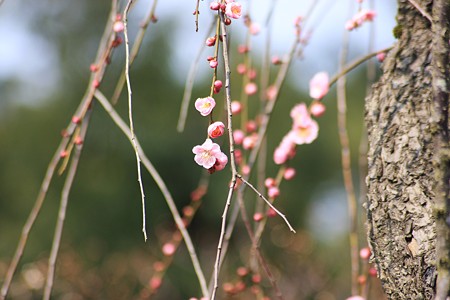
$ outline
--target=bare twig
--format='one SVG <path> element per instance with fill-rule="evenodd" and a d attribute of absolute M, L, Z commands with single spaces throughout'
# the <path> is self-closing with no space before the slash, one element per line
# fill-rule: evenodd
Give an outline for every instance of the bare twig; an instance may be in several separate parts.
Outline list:
<path fill-rule="evenodd" d="M 52 289 L 53 285 L 56 262 L 59 250 L 62 233 L 65 219 L 69 196 L 78 166 L 83 146 L 83 142 L 75 147 L 75 151 L 70 165 L 61 195 L 61 201 L 52 245 L 46 279 L 43 297 L 46 300 L 50 299 Z M 89 110 L 85 117 L 81 126 L 80 135 L 81 140 L 84 141 L 86 134 L 92 110 Z"/>
<path fill-rule="evenodd" d="M 358 277 L 359 267 L 358 246 L 357 223 L 357 202 L 355 194 L 352 176 L 351 161 L 349 138 L 347 130 L 346 117 L 346 76 L 344 75 L 337 80 L 337 110 L 338 114 L 337 118 L 338 126 L 339 138 L 341 146 L 341 156 L 342 170 L 347 197 L 347 202 L 350 222 L 349 237 L 351 260 L 351 287 L 352 295 L 358 295 Z M 349 40 L 348 30 L 344 30 L 343 39 L 339 63 L 339 69 L 342 70 L 345 66 L 347 57 Z"/>
<path fill-rule="evenodd" d="M 423 9 L 420 6 L 415 0 L 408 0 L 424 17 L 428 19 L 430 23 L 432 23 L 432 19 L 430 15 Z"/>
<path fill-rule="evenodd" d="M 144 166 L 150 174 L 158 186 L 163 195 L 175 221 L 183 237 L 194 267 L 194 269 L 198 278 L 202 291 L 204 297 L 209 297 L 209 293 L 207 288 L 206 281 L 197 256 L 190 236 L 177 209 L 173 198 L 163 180 L 151 162 L 146 155 L 137 138 L 136 137 L 135 141 L 140 157 Z M 131 130 L 113 108 L 104 95 L 98 90 L 94 93 L 96 98 L 115 123 L 122 131 L 133 145 L 131 138 Z"/>
<path fill-rule="evenodd" d="M 340 70 L 338 74 L 334 75 L 330 80 L 329 86 L 331 87 L 332 85 L 336 83 L 339 78 L 345 75 L 351 71 L 355 68 L 369 59 L 375 56 L 379 53 L 386 52 L 390 51 L 393 47 L 391 46 L 386 48 L 385 48 L 375 52 L 370 53 L 360 58 L 359 58 L 352 62 L 348 64 Z"/>
<path fill-rule="evenodd" d="M 242 219 L 253 246 L 252 249 L 255 252 L 260 264 L 267 276 L 279 300 L 283 300 L 284 298 L 275 278 L 272 273 L 259 248 L 258 242 L 255 238 L 255 235 L 251 227 L 250 222 L 248 218 L 247 213 L 243 199 L 243 195 L 238 193 L 237 197 Z M 238 175 L 239 179 L 241 177 Z"/>
<path fill-rule="evenodd" d="M 246 180 L 239 174 L 236 176 L 246 185 L 250 187 L 259 197 L 265 201 L 267 205 L 277 213 L 285 222 L 291 232 L 296 233 L 296 232 L 291 225 L 287 219 L 286 216 L 273 206 L 273 204 L 262 195 L 253 185 Z"/>
<path fill-rule="evenodd" d="M 202 43 L 193 62 L 192 63 L 186 80 L 185 85 L 179 117 L 177 125 L 177 132 L 183 132 L 185 125 L 189 106 L 192 93 L 192 91 L 200 60 L 202 56 L 203 50 L 205 49 L 205 45 L 206 44 Z M 207 34 L 205 38 L 206 39 L 214 28 L 214 19 L 210 25 L 209 29 L 207 30 Z"/>
<path fill-rule="evenodd" d="M 65 148 L 70 138 L 64 138 L 61 142 L 48 166 L 45 177 L 44 177 L 39 194 L 32 209 L 24 226 L 23 227 L 20 239 L 12 260 L 8 268 L 1 290 L 0 299 L 4 300 L 8 294 L 9 288 L 14 274 L 18 264 L 23 254 L 26 245 L 28 240 L 29 234 L 40 212 L 43 203 L 46 197 L 49 186 L 55 173 L 56 168 L 60 159 L 60 155 L 61 151 Z"/>
<path fill-rule="evenodd" d="M 71 122 L 66 129 L 66 134 L 61 141 L 49 164 L 38 195 L 34 205 L 23 227 L 20 239 L 11 262 L 7 270 L 0 294 L 0 299 L 4 300 L 8 294 L 12 279 L 22 256 L 28 240 L 30 232 L 36 220 L 46 196 L 57 166 L 61 158 L 60 154 L 67 146 L 74 131 L 78 126 Z M 83 116 L 91 102 L 94 89 L 92 84 L 94 79 L 101 80 L 104 72 L 106 58 L 110 52 L 111 42 L 114 37 L 112 35 L 112 21 L 116 13 L 115 9 L 117 0 L 113 0 L 109 18 L 100 42 L 96 57 L 96 61 L 101 67 L 99 71 L 91 76 L 88 87 L 84 96 L 74 115 L 79 116 Z"/>
<path fill-rule="evenodd" d="M 143 41 L 150 22 L 156 22 L 155 14 L 156 6 L 158 1 L 154 0 L 154 1 L 148 13 L 141 24 L 140 28 L 137 34 L 132 48 L 130 52 L 129 58 L 129 62 L 128 67 L 132 65 L 134 61 L 137 56 Z M 128 66 L 124 66 L 124 68 L 116 85 L 116 87 L 112 97 L 111 98 L 111 102 L 114 106 L 116 104 L 119 98 L 126 81 L 125 74 L 125 68 Z"/>
<path fill-rule="evenodd" d="M 229 141 L 230 164 L 232 173 L 230 186 L 224 209 L 222 216 L 221 231 L 217 249 L 216 260 L 214 266 L 214 283 L 211 300 L 215 299 L 218 286 L 218 279 L 220 268 L 220 263 L 223 243 L 226 230 L 226 224 L 228 211 L 230 206 L 236 184 L 238 172 L 237 172 L 234 154 L 234 147 L 232 123 L 231 100 L 231 83 L 230 76 L 231 72 L 230 67 L 228 49 L 228 40 L 227 29 L 224 20 L 224 16 L 222 12 L 219 12 L 221 26 L 223 46 L 223 55 L 225 71 L 225 89 L 227 109 L 227 125 Z"/>
<path fill-rule="evenodd" d="M 144 240 L 147 241 L 146 223 L 145 200 L 145 195 L 142 181 L 141 170 L 141 161 L 137 147 L 135 134 L 134 129 L 132 111 L 132 92 L 130 80 L 129 76 L 130 58 L 129 51 L 128 28 L 128 13 L 133 0 L 129 0 L 124 10 L 123 15 L 124 30 L 125 44 L 126 55 L 125 70 L 125 75 L 128 93 L 128 103 L 129 121 L 131 134 L 131 138 L 135 151 L 137 165 L 138 181 L 140 189 L 141 194 L 142 212 L 142 231 L 144 235 Z"/>
<path fill-rule="evenodd" d="M 199 24 L 198 18 L 199 12 L 199 6 L 200 0 L 197 0 L 196 4 L 196 8 L 194 14 L 195 12 L 195 18 L 196 32 L 198 32 Z"/>

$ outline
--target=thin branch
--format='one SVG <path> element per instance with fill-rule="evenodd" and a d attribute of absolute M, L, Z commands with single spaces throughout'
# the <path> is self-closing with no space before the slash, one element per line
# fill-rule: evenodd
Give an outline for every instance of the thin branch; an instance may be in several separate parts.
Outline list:
<path fill-rule="evenodd" d="M 195 18 L 196 32 L 198 32 L 199 24 L 198 18 L 199 12 L 199 6 L 200 0 L 197 0 L 196 5 L 195 13 L 194 11 L 196 17 Z"/>
<path fill-rule="evenodd" d="M 255 252 L 260 264 L 265 272 L 279 300 L 283 300 L 284 298 L 275 278 L 272 273 L 260 250 L 259 246 L 254 233 L 251 227 L 250 222 L 248 218 L 247 213 L 243 199 L 243 195 L 239 193 L 237 198 L 241 213 L 241 216 L 244 224 L 253 246 L 252 250 Z"/>
<path fill-rule="evenodd" d="M 211 300 L 214 300 L 217 292 L 219 272 L 221 264 L 220 263 L 223 243 L 226 232 L 226 224 L 228 211 L 230 206 L 236 184 L 238 174 L 234 154 L 234 145 L 232 123 L 231 98 L 231 82 L 230 77 L 231 73 L 228 50 L 228 39 L 227 28 L 224 21 L 224 16 L 223 12 L 219 12 L 221 26 L 223 46 L 223 51 L 222 49 L 225 71 L 225 89 L 227 109 L 227 125 L 229 141 L 230 164 L 232 173 L 230 186 L 226 202 L 222 216 L 222 220 L 220 236 L 216 255 L 216 259 L 214 267 L 214 283 Z"/>
<path fill-rule="evenodd" d="M 345 75 L 351 71 L 355 68 L 369 59 L 375 56 L 379 53 L 386 52 L 390 51 L 393 47 L 391 46 L 386 48 L 385 48 L 375 52 L 370 53 L 350 63 L 343 68 L 342 69 L 339 73 L 332 77 L 330 80 L 329 86 L 331 87 L 332 85 L 336 83 L 339 78 Z"/>
<path fill-rule="evenodd" d="M 129 58 L 129 62 L 128 67 L 132 65 L 134 61 L 137 56 L 143 41 L 150 22 L 156 22 L 155 14 L 156 6 L 158 1 L 154 0 L 154 1 L 148 13 L 141 24 L 140 28 L 137 34 L 132 48 L 130 52 Z M 111 98 L 111 102 L 114 106 L 116 104 L 119 98 L 123 88 L 125 84 L 125 68 L 128 66 L 124 66 L 124 68 L 116 85 L 116 87 L 112 97 Z"/>
<path fill-rule="evenodd" d="M 199 281 L 202 291 L 204 297 L 209 297 L 209 293 L 207 287 L 205 278 L 203 273 L 191 239 L 189 234 L 187 231 L 183 221 L 176 207 L 174 200 L 163 180 L 151 162 L 146 155 L 137 138 L 135 140 L 137 148 L 143 164 L 154 180 L 162 193 L 171 212 L 175 222 L 177 225 L 182 235 L 193 264 L 195 272 Z M 96 100 L 97 99 L 114 122 L 129 140 L 134 148 L 130 129 L 113 108 L 104 95 L 98 90 L 95 93 Z"/>
<path fill-rule="evenodd" d="M 337 118 L 339 138 L 341 146 L 341 156 L 342 170 L 347 197 L 347 201 L 350 223 L 349 234 L 349 238 L 351 262 L 351 289 L 352 295 L 358 295 L 358 278 L 359 266 L 358 245 L 357 222 L 357 202 L 354 189 L 351 164 L 351 154 L 348 135 L 346 117 L 347 110 L 346 105 L 346 75 L 344 75 L 337 80 Z M 345 30 L 343 36 L 342 48 L 339 60 L 339 69 L 341 70 L 345 67 L 348 52 L 349 38 L 348 30 Z"/>
<path fill-rule="evenodd" d="M 296 233 L 296 232 L 287 219 L 286 216 L 273 206 L 273 204 L 262 195 L 253 185 L 246 180 L 239 174 L 237 176 L 243 183 L 251 188 L 259 197 L 265 201 L 267 205 L 277 213 L 285 222 L 291 232 Z"/>
<path fill-rule="evenodd" d="M 20 239 L 11 262 L 7 270 L 0 294 L 0 299 L 4 300 L 8 294 L 11 283 L 15 272 L 22 256 L 28 240 L 30 232 L 40 212 L 42 205 L 45 200 L 49 186 L 55 173 L 56 168 L 61 158 L 60 154 L 66 147 L 70 140 L 70 137 L 73 133 L 77 125 L 71 122 L 66 129 L 66 136 L 63 137 L 49 164 L 34 205 L 23 227 Z M 88 87 L 83 98 L 74 115 L 78 116 L 82 116 L 91 102 L 94 88 L 92 84 L 94 79 L 98 77 L 99 81 L 103 75 L 105 67 L 105 59 L 110 51 L 111 42 L 113 38 L 112 33 L 112 21 L 116 13 L 115 8 L 115 4 L 117 0 L 112 0 L 112 7 L 104 32 L 100 41 L 98 50 L 96 56 L 96 62 L 100 62 L 100 69 L 96 74 L 92 74 L 89 83 Z"/>
<path fill-rule="evenodd" d="M 83 142 L 75 147 L 75 152 L 72 159 L 63 188 L 61 195 L 61 200 L 52 246 L 49 261 L 43 297 L 46 300 L 50 299 L 52 289 L 53 285 L 56 262 L 59 250 L 61 238 L 63 230 L 69 196 L 74 180 L 78 166 L 83 146 Z M 82 142 L 85 138 L 92 110 L 89 110 L 85 117 L 81 126 L 80 135 Z"/>
<path fill-rule="evenodd" d="M 141 161 L 137 147 L 135 134 L 134 129 L 132 111 L 132 92 L 130 80 L 129 76 L 130 58 L 129 50 L 128 29 L 128 13 L 133 0 L 129 0 L 124 10 L 123 15 L 124 30 L 125 44 L 126 55 L 125 70 L 125 75 L 127 87 L 128 95 L 128 103 L 129 121 L 131 134 L 131 138 L 134 147 L 136 158 L 138 178 L 139 188 L 140 186 L 142 209 L 142 231 L 144 235 L 144 240 L 147 241 L 146 222 L 145 196 L 142 180 L 141 171 Z"/>
<path fill-rule="evenodd" d="M 428 19 L 430 23 L 432 23 L 432 19 L 430 15 L 423 9 L 420 6 L 415 0 L 408 0 L 424 17 Z"/>
<path fill-rule="evenodd" d="M 29 234 L 40 212 L 43 203 L 46 197 L 49 186 L 55 173 L 56 168 L 60 159 L 60 154 L 66 146 L 69 140 L 68 136 L 62 140 L 49 164 L 47 169 L 46 174 L 41 185 L 40 192 L 30 213 L 26 222 L 23 227 L 20 239 L 15 252 L 12 260 L 7 270 L 6 274 L 1 290 L 0 299 L 4 300 L 8 294 L 9 288 L 12 281 L 13 276 L 16 270 L 24 251 L 26 245 L 28 240 Z"/>
<path fill-rule="evenodd" d="M 186 80 L 185 85 L 179 117 L 177 125 L 177 132 L 183 132 L 185 125 L 187 117 L 188 111 L 189 106 L 196 75 L 198 70 L 199 62 L 202 56 L 203 50 L 205 49 L 205 45 L 206 44 L 202 43 L 193 62 L 192 63 Z M 214 18 L 207 32 L 205 39 L 209 36 L 214 27 Z"/>

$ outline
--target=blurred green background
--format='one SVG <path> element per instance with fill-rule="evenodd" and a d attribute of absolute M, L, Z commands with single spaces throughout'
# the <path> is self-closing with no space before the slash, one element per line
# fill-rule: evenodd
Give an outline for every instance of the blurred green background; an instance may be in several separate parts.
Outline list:
<path fill-rule="evenodd" d="M 89 66 L 93 59 L 110 9 L 109 1 L 47 1 L 37 3 L 28 1 L 6 1 L 0 7 L 0 24 L 9 33 L 0 46 L 0 178 L 0 283 L 14 252 L 23 225 L 32 207 L 48 164 L 61 138 L 60 132 L 70 121 L 88 83 Z M 175 228 L 171 215 L 159 190 L 144 169 L 143 174 L 147 203 L 147 228 L 150 238 L 145 244 L 141 231 L 141 205 L 134 153 L 129 143 L 97 102 L 94 109 L 75 182 L 71 192 L 55 280 L 54 299 L 143 299 L 154 270 L 154 262 L 162 259 L 161 246 L 168 241 Z M 335 89 L 324 100 L 328 111 L 319 119 L 320 133 L 314 144 L 300 146 L 292 163 L 298 174 L 292 181 L 282 183 L 277 207 L 285 213 L 298 232 L 292 236 L 280 218 L 269 219 L 261 247 L 287 299 L 343 300 L 350 295 L 349 254 L 347 232 L 347 208 L 340 167 L 340 147 L 337 135 Z M 140 53 L 131 71 L 136 134 L 147 154 L 167 184 L 179 209 L 189 204 L 191 192 L 197 187 L 203 171 L 193 160 L 192 147 L 203 142 L 207 120 L 200 117 L 191 103 L 185 131 L 178 134 L 176 128 L 187 70 L 203 40 L 210 15 L 203 2 L 200 32 L 195 35 L 191 10 L 186 14 L 185 3 L 175 10 L 162 3 L 155 10 L 161 14 L 157 24 L 151 24 Z M 51 246 L 61 191 L 65 175 L 54 178 L 44 205 L 33 230 L 11 289 L 11 299 L 37 299 L 41 297 L 42 280 Z M 327 68 L 332 75 L 336 68 L 338 45 L 326 50 L 319 46 L 328 56 L 318 57 L 305 48 L 304 59 L 296 58 L 273 115 L 268 135 L 267 176 L 275 176 L 277 169 L 271 158 L 274 149 L 291 126 L 290 109 L 299 102 L 311 102 L 304 88 L 312 74 Z M 189 229 L 208 280 L 212 272 L 230 171 L 226 170 L 210 175 L 210 187 Z M 199 287 L 183 243 L 168 270 L 161 287 L 153 299 L 185 299 L 199 295 Z M 365 66 L 351 73 L 348 82 L 348 121 L 356 190 L 359 184 L 358 156 L 360 139 L 363 128 L 363 108 L 366 89 Z M 250 242 L 241 221 L 235 231 L 222 273 L 222 281 L 236 282 L 235 269 L 248 263 Z M 122 44 L 114 55 L 101 89 L 106 96 L 111 95 L 124 62 L 124 48 Z M 202 59 L 192 98 L 203 97 L 209 93 L 211 71 Z M 140 3 L 130 16 L 130 34 L 133 39 L 142 16 L 149 3 Z M 244 40 L 237 20 L 232 32 L 232 49 Z M 280 56 L 287 51 L 294 35 L 287 35 L 289 39 L 273 46 Z M 127 119 L 127 99 L 124 93 L 116 109 Z M 259 199 L 247 190 L 245 202 L 250 210 Z M 240 75 L 232 83 L 233 99 L 240 96 Z M 232 50 L 233 69 L 243 58 Z M 256 49 L 254 63 L 258 69 L 262 53 Z M 261 285 L 270 297 L 272 292 L 266 279 Z M 365 246 L 364 229 L 361 220 L 360 245 Z M 248 292 L 232 299 L 253 299 Z M 354 56 L 367 51 L 356 46 Z M 375 283 L 374 299 L 379 299 L 379 289 Z M 259 101 L 254 95 L 250 101 L 254 108 Z M 223 70 L 219 69 L 219 77 L 223 78 Z M 228 297 L 221 292 L 220 299 Z M 203 56 L 211 55 L 207 49 Z M 223 98 L 223 91 L 216 98 Z M 186 26 L 190 32 L 186 37 Z"/>

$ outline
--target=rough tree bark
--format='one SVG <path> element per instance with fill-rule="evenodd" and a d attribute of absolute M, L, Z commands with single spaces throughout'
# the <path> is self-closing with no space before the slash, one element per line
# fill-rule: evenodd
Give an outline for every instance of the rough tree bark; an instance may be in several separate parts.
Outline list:
<path fill-rule="evenodd" d="M 449 157 L 448 146 L 449 28 L 449 0 L 398 0 L 397 26 L 393 32 L 399 40 L 386 58 L 383 67 L 383 74 L 366 100 L 366 118 L 369 140 L 368 162 L 369 166 L 367 179 L 368 193 L 366 206 L 368 221 L 368 239 L 373 255 L 372 259 L 376 266 L 388 299 L 433 299 L 444 300 L 449 292 L 449 228 L 445 221 L 448 216 Z M 436 285 L 442 286 L 436 294 Z"/>

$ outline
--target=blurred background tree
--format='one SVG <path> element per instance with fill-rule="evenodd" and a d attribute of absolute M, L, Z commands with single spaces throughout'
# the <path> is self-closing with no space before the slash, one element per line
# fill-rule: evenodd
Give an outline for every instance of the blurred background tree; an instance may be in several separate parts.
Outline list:
<path fill-rule="evenodd" d="M 8 33 L 0 49 L 0 199 L 0 279 L 5 272 L 16 245 L 21 229 L 36 196 L 47 165 L 61 137 L 60 132 L 70 120 L 88 82 L 89 71 L 111 3 L 85 0 L 57 2 L 48 0 L 38 3 L 26 1 L 5 1 L 0 7 L 0 26 Z M 128 142 L 101 107 L 95 107 L 75 183 L 71 193 L 53 295 L 57 299 L 132 299 L 142 297 L 154 270 L 154 263 L 162 258 L 161 247 L 175 227 L 164 200 L 153 181 L 146 173 L 143 177 L 147 196 L 147 212 L 149 241 L 144 244 L 141 231 L 140 193 L 136 180 L 135 157 Z M 292 164 L 298 169 L 294 181 L 284 182 L 277 206 L 284 211 L 297 230 L 297 235 L 291 235 L 278 218 L 271 219 L 264 235 L 262 248 L 287 298 L 327 300 L 342 299 L 349 295 L 349 252 L 347 242 L 347 210 L 340 166 L 340 148 L 336 128 L 334 91 L 326 98 L 327 112 L 320 120 L 320 135 L 315 143 L 300 148 Z M 185 132 L 177 133 L 176 127 L 187 69 L 195 51 L 202 43 L 210 16 L 205 8 L 200 20 L 200 32 L 195 35 L 192 11 L 195 3 L 177 4 L 177 10 L 170 9 L 171 3 L 159 3 L 156 11 L 162 10 L 157 24 L 152 24 L 131 73 L 136 133 L 146 152 L 165 180 L 180 209 L 190 202 L 190 194 L 196 187 L 203 171 L 193 162 L 192 147 L 198 143 L 204 129 L 204 120 L 193 116 L 194 109 L 191 104 Z M 276 171 L 271 154 L 291 124 L 286 117 L 294 104 L 310 100 L 303 87 L 312 74 L 324 68 L 335 72 L 338 46 L 323 49 L 324 42 L 318 42 L 328 23 L 319 24 L 317 15 L 311 47 L 321 48 L 316 57 L 307 47 L 303 56 L 310 64 L 297 59 L 280 96 L 268 134 L 268 175 Z M 10 299 L 40 299 L 47 260 L 52 240 L 63 179 L 57 177 L 52 184 L 42 211 L 34 228 L 11 290 Z M 213 264 L 229 176 L 228 172 L 220 172 L 211 176 L 210 188 L 197 215 L 189 229 L 208 277 Z M 183 244 L 154 299 L 185 299 L 198 294 L 199 289 L 186 251 Z M 349 78 L 348 95 L 352 158 L 357 167 L 360 137 L 363 130 L 363 101 L 366 91 L 365 68 L 358 68 Z M 235 269 L 247 262 L 250 243 L 240 223 L 231 242 L 231 253 L 226 259 L 222 281 L 233 280 Z M 124 53 L 122 45 L 115 54 L 101 87 L 106 96 L 112 93 L 123 64 Z M 202 97 L 209 89 L 209 68 L 201 68 L 192 97 Z M 131 15 L 130 27 L 131 39 L 143 14 L 136 8 Z M 126 117 L 127 105 L 124 96 L 115 108 Z M 231 33 L 234 48 L 242 37 L 237 30 Z M 275 37 L 274 51 L 288 51 Z M 234 97 L 239 97 L 240 80 L 236 78 Z M 248 205 L 258 200 L 248 192 Z M 233 67 L 239 62 L 238 53 L 233 53 Z M 355 47 L 353 57 L 365 51 Z M 148 7 L 148 3 L 138 2 L 141 7 Z M 388 46 L 390 37 L 382 41 Z M 361 231 L 361 242 L 366 240 Z M 273 21 L 279 27 L 282 21 Z"/>

